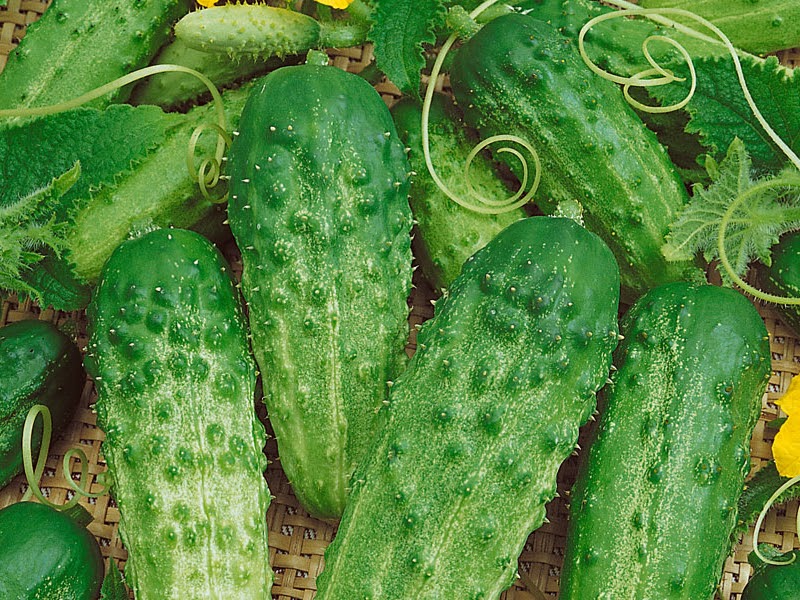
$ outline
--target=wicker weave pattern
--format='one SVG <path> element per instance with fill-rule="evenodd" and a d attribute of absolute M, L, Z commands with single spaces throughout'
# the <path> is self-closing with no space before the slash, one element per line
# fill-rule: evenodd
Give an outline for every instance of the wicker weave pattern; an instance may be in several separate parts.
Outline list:
<path fill-rule="evenodd" d="M 316 576 L 322 569 L 324 550 L 335 535 L 335 527 L 310 517 L 299 506 L 281 469 L 274 440 L 269 440 L 266 450 L 271 462 L 266 475 L 274 498 L 267 514 L 270 545 L 270 560 L 276 573 L 273 595 L 276 600 L 313 600 Z M 537 600 L 543 596 L 556 599 L 565 543 L 567 511 L 564 495 L 574 480 L 578 459 L 572 458 L 565 463 L 559 474 L 558 488 L 561 496 L 549 504 L 547 514 L 549 522 L 531 535 L 520 558 L 520 578 L 515 586 L 503 595 L 503 600 Z M 770 458 L 773 432 L 764 424 L 781 414 L 774 402 L 786 389 L 791 378 L 800 372 L 800 338 L 782 324 L 776 312 L 769 308 L 758 307 L 770 332 L 773 374 L 763 400 L 762 417 L 755 431 L 751 446 L 754 469 Z M 78 446 L 84 450 L 90 463 L 89 471 L 93 477 L 105 469 L 101 451 L 103 433 L 97 428 L 91 407 L 95 399 L 94 386 L 87 380 L 79 408 L 72 422 L 52 444 L 42 482 L 45 494 L 54 502 L 63 502 L 71 497 L 60 462 L 67 449 Z M 14 295 L 0 298 L 0 327 L 17 320 L 37 318 L 53 322 L 72 334 L 81 349 L 86 346 L 86 318 L 83 312 L 66 313 L 40 308 L 28 301 L 19 301 Z M 98 539 L 104 556 L 124 564 L 127 554 L 118 536 L 119 512 L 110 496 L 106 495 L 95 500 L 81 501 L 95 518 L 89 528 Z M 30 24 L 45 10 L 48 2 L 8 0 L 8 6 L 0 9 L 0 71 L 5 64 L 6 57 Z M 774 544 L 784 550 L 799 548 L 795 519 L 798 511 L 798 501 L 774 509 L 765 521 L 760 540 Z M 751 573 L 746 557 L 751 549 L 751 536 L 746 536 L 726 563 L 720 590 L 721 600 L 737 600 Z M 431 291 L 422 281 L 415 281 L 409 320 L 412 326 L 407 352 L 411 355 L 415 348 L 415 325 L 432 316 Z M 357 73 L 372 61 L 371 45 L 331 52 L 333 65 Z M 0 492 L 0 508 L 19 500 L 25 489 L 24 477 L 19 477 Z M 375 86 L 389 106 L 400 96 L 397 88 L 388 81 Z M 800 49 L 779 53 L 781 61 L 789 66 L 800 65 Z M 241 271 L 236 248 L 231 243 L 224 252 L 237 274 Z M 81 470 L 76 461 L 66 476 L 75 478 Z M 447 86 L 446 78 L 436 82 L 438 90 Z M 264 407 L 259 404 L 260 416 L 265 417 Z"/>

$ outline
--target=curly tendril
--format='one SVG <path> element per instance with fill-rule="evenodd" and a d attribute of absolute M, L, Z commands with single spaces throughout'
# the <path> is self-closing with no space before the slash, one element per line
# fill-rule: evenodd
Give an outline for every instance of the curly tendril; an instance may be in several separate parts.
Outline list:
<path fill-rule="evenodd" d="M 184 73 L 196 77 L 205 85 L 212 95 L 216 110 L 217 122 L 213 124 L 202 124 L 194 130 L 187 151 L 187 165 L 190 176 L 197 183 L 204 197 L 213 202 L 224 202 L 227 196 L 217 199 L 211 197 L 207 190 L 216 186 L 220 178 L 221 166 L 226 147 L 230 146 L 230 138 L 226 132 L 227 126 L 221 94 L 211 80 L 198 71 L 180 65 L 165 64 L 149 66 L 135 71 L 68 101 L 49 106 L 18 109 L 8 109 L 0 110 L 0 118 L 22 118 L 44 116 L 66 111 L 83 105 L 118 89 L 142 79 L 159 73 L 174 72 Z M 213 157 L 203 157 L 200 166 L 196 168 L 194 162 L 194 155 L 200 134 L 209 127 L 217 132 L 217 142 Z"/>
<path fill-rule="evenodd" d="M 106 480 L 106 473 L 99 473 L 96 478 L 102 489 L 98 492 L 89 492 L 91 485 L 88 475 L 88 468 L 89 462 L 85 453 L 79 448 L 72 448 L 65 453 L 62 465 L 64 476 L 68 484 L 75 493 L 71 499 L 63 505 L 52 503 L 44 496 L 38 484 L 44 471 L 52 434 L 52 416 L 47 406 L 36 404 L 29 411 L 24 424 L 22 446 L 24 470 L 29 488 L 23 496 L 21 501 L 27 501 L 34 495 L 41 503 L 58 510 L 66 510 L 76 505 L 81 497 L 96 498 L 108 493 L 110 487 Z M 33 428 L 39 414 L 42 418 L 42 437 L 38 455 L 35 466 L 33 462 L 32 451 L 32 442 Z M 70 475 L 70 461 L 75 457 L 81 462 L 81 470 L 77 485 Z"/>
<path fill-rule="evenodd" d="M 427 85 L 422 109 L 421 126 L 423 152 L 428 172 L 438 188 L 449 198 L 465 208 L 483 214 L 499 214 L 517 209 L 530 201 L 539 185 L 541 173 L 541 164 L 537 151 L 525 140 L 515 135 L 496 135 L 482 141 L 471 150 L 465 163 L 463 174 L 471 200 L 461 198 L 447 187 L 436 172 L 430 155 L 429 122 L 429 114 L 434 92 L 434 84 L 440 73 L 445 57 L 458 37 L 453 33 L 443 44 L 430 73 Z M 533 182 L 529 187 L 529 163 L 524 154 L 517 146 L 501 146 L 496 152 L 510 154 L 520 161 L 523 173 L 520 188 L 514 195 L 500 200 L 485 197 L 477 192 L 471 182 L 470 171 L 472 162 L 477 155 L 490 144 L 510 142 L 524 149 L 530 156 L 534 164 L 534 173 Z M 475 18 L 499 0 L 486 0 L 469 14 L 470 18 Z"/>
<path fill-rule="evenodd" d="M 800 483 L 800 476 L 796 476 L 783 484 L 771 497 L 761 511 L 754 527 L 753 538 L 753 545 L 754 551 L 757 557 L 766 564 L 777 565 L 779 566 L 792 564 L 796 559 L 796 554 L 793 554 L 790 559 L 786 560 L 778 561 L 765 557 L 758 548 L 758 537 L 761 526 L 766 515 L 776 500 L 788 489 L 794 485 Z M 800 532 L 800 512 L 798 512 L 797 519 L 797 531 Z"/>

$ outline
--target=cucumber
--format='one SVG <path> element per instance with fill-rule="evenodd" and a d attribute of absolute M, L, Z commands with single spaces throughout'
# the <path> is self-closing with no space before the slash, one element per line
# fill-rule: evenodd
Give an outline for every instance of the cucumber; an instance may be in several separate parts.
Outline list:
<path fill-rule="evenodd" d="M 0 509 L 0 597 L 6 600 L 96 600 L 100 591 L 104 570 L 103 559 L 96 539 L 85 527 L 63 512 L 39 503 L 29 502 L 19 502 Z"/>
<path fill-rule="evenodd" d="M 542 212 L 554 213 L 561 201 L 578 201 L 582 204 L 587 228 L 596 233 L 611 247 L 620 265 L 624 299 L 631 300 L 656 285 L 687 279 L 702 279 L 702 273 L 691 262 L 668 262 L 660 251 L 669 227 L 689 198 L 678 175 L 655 135 L 644 127 L 616 85 L 593 74 L 583 62 L 574 47 L 550 25 L 524 14 L 509 14 L 489 22 L 457 52 L 450 75 L 457 102 L 464 109 L 466 122 L 478 129 L 483 137 L 509 133 L 527 140 L 538 151 L 542 166 L 542 181 L 535 200 Z M 519 163 L 511 160 L 508 165 L 519 175 Z"/>
<path fill-rule="evenodd" d="M 544 521 L 546 503 L 555 496 L 558 466 L 574 451 L 579 427 L 595 410 L 595 392 L 606 379 L 617 338 L 618 268 L 610 251 L 600 239 L 567 218 L 531 217 L 511 224 L 469 260 L 417 336 L 418 348 L 406 370 L 395 382 L 370 449 L 353 477 L 354 487 L 337 535 L 325 553 L 325 567 L 317 580 L 317 600 L 350 599 L 495 599 L 515 581 L 518 557 L 530 532 Z"/>
<path fill-rule="evenodd" d="M 24 424 L 29 411 L 34 404 L 46 405 L 51 413 L 54 431 L 58 431 L 68 423 L 81 396 L 85 380 L 81 355 L 76 345 L 51 322 L 38 320 L 22 320 L 0 328 L 0 373 L 4 374 L 3 383 L 0 387 L 0 488 L 8 484 L 11 479 L 23 470 L 22 443 Z M 32 454 L 35 457 L 41 443 L 42 427 L 33 427 Z"/>
<path fill-rule="evenodd" d="M 413 173 L 410 195 L 410 203 L 416 223 L 417 234 L 414 238 L 414 252 L 423 273 L 437 291 L 448 287 L 459 273 L 464 262 L 509 224 L 526 216 L 522 209 L 494 215 L 481 214 L 460 206 L 439 190 L 428 171 L 423 154 L 421 134 L 421 106 L 412 99 L 406 98 L 393 106 L 391 112 L 401 138 L 409 148 L 409 158 Z M 465 200 L 470 200 L 463 171 L 469 154 L 476 142 L 470 138 L 461 123 L 455 107 L 441 94 L 434 94 L 429 115 L 429 134 L 431 159 L 437 173 L 452 191 Z M 470 173 L 470 182 L 482 196 L 499 201 L 512 195 L 510 190 L 496 174 L 491 162 L 481 153 L 473 162 Z"/>
<path fill-rule="evenodd" d="M 712 599 L 732 545 L 737 519 L 737 505 L 749 469 L 750 437 L 760 414 L 761 401 L 770 373 L 770 354 L 767 330 L 755 307 L 741 293 L 728 288 L 679 282 L 662 286 L 644 295 L 627 313 L 620 324 L 623 341 L 616 351 L 613 383 L 600 394 L 600 418 L 571 495 L 570 516 L 560 595 L 565 600 L 609 599 L 624 600 Z"/>
<path fill-rule="evenodd" d="M 773 549 L 769 558 L 776 561 L 785 562 L 785 565 L 773 565 L 761 562 L 752 552 L 748 560 L 754 564 L 755 569 L 742 593 L 741 600 L 800 600 L 800 551 L 795 550 L 782 554 Z"/>
<path fill-rule="evenodd" d="M 308 64 L 281 68 L 267 75 L 250 96 L 229 154 L 230 181 L 229 224 L 243 256 L 242 292 L 248 302 L 254 353 L 263 376 L 265 402 L 277 441 L 281 463 L 300 503 L 314 516 L 336 520 L 344 510 L 351 475 L 374 430 L 375 413 L 387 396 L 388 383 L 405 368 L 408 306 L 412 270 L 409 232 L 412 220 L 407 200 L 409 166 L 385 102 L 365 80 L 334 67 Z"/>
<path fill-rule="evenodd" d="M 263 475 L 265 432 L 254 411 L 255 367 L 249 351 L 245 322 L 229 269 L 219 252 L 198 233 L 176 229 L 161 229 L 122 243 L 107 261 L 87 312 L 90 340 L 85 364 L 97 387 L 97 422 L 107 436 L 102 446 L 120 515 L 120 535 L 127 550 L 126 577 L 138 600 L 212 598 L 269 599 L 272 575 L 268 560 L 266 513 L 270 497 Z"/>
<path fill-rule="evenodd" d="M 70 100 L 141 67 L 145 66 L 169 36 L 173 23 L 190 10 L 194 3 L 190 0 L 55 0 L 38 21 L 32 23 L 16 49 L 12 51 L 0 78 L 0 109 L 13 109 L 54 104 Z M 124 102 L 130 89 L 113 92 L 94 102 L 91 106 L 102 107 L 113 101 Z"/>
<path fill-rule="evenodd" d="M 800 298 L 800 232 L 791 232 L 783 235 L 771 249 L 771 262 L 768 267 L 760 263 L 756 263 L 756 275 L 758 284 L 763 291 L 780 296 L 795 298 Z M 788 326 L 796 332 L 800 332 L 800 305 L 778 304 L 776 308 Z"/>

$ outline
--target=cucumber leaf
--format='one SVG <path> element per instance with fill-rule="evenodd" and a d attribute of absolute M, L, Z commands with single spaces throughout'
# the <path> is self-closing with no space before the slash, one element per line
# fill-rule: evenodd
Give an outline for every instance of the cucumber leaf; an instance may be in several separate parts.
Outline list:
<path fill-rule="evenodd" d="M 694 61 L 697 77 L 697 89 L 686 108 L 690 118 L 685 128 L 686 132 L 699 136 L 699 142 L 718 158 L 725 152 L 735 137 L 743 141 L 751 158 L 753 168 L 758 172 L 778 172 L 786 162 L 785 155 L 766 134 L 747 103 L 735 72 L 733 60 L 727 56 L 715 58 L 701 58 Z M 795 152 L 800 152 L 800 75 L 797 70 L 790 70 L 780 65 L 774 56 L 765 60 L 744 55 L 740 60 L 744 76 L 755 103 L 769 124 Z M 671 104 L 682 100 L 688 92 L 689 79 L 685 82 L 647 88 L 650 95 L 662 104 Z M 676 73 L 689 77 L 684 64 L 673 68 Z"/>
<path fill-rule="evenodd" d="M 63 223 L 58 223 L 53 214 L 63 197 L 77 182 L 81 174 L 81 165 L 77 161 L 69 170 L 54 178 L 44 187 L 12 203 L 0 205 L 0 229 L 3 233 L 0 237 L 0 288 L 17 290 L 41 300 L 40 294 L 23 279 L 24 272 L 40 261 L 43 256 L 43 251 L 48 250 L 58 255 L 63 245 Z"/>
<path fill-rule="evenodd" d="M 709 261 L 718 258 L 718 236 L 723 217 L 733 202 L 745 194 L 749 197 L 736 208 L 725 232 L 724 248 L 735 273 L 741 277 L 752 260 L 757 259 L 766 264 L 770 264 L 770 249 L 782 234 L 800 227 L 800 174 L 794 169 L 788 169 L 775 176 L 764 179 L 753 179 L 751 169 L 751 162 L 743 142 L 736 137 L 731 144 L 725 159 L 719 164 L 712 158 L 707 159 L 707 171 L 712 182 L 708 187 L 694 186 L 692 199 L 672 225 L 663 252 L 669 260 L 692 259 L 697 252 L 702 252 L 705 259 Z M 727 273 L 722 272 L 723 279 L 730 283 Z"/>
<path fill-rule="evenodd" d="M 116 563 L 113 558 L 109 558 L 105 576 L 100 591 L 100 600 L 129 600 L 128 592 L 123 580 L 122 575 Z"/>
<path fill-rule="evenodd" d="M 446 14 L 444 0 L 378 0 L 373 17 L 373 23 L 369 37 L 375 44 L 374 52 L 377 66 L 401 91 L 419 98 L 420 92 L 421 71 L 425 63 L 424 54 L 424 44 L 433 44 L 436 40 L 435 31 L 443 23 Z"/>

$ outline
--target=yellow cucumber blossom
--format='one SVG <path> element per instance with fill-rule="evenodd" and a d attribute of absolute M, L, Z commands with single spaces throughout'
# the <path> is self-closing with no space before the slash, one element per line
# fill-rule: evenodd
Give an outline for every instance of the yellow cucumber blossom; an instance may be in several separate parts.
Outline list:
<path fill-rule="evenodd" d="M 207 8 L 212 7 L 217 4 L 218 0 L 196 0 L 198 4 L 202 6 Z"/>
<path fill-rule="evenodd" d="M 774 440 L 772 450 L 778 472 L 785 477 L 795 477 L 800 476 L 800 374 L 793 377 L 785 395 L 776 402 L 789 417 L 782 425 Z"/>
<path fill-rule="evenodd" d="M 316 0 L 316 2 L 321 4 L 330 6 L 336 9 L 345 9 L 355 0 Z"/>

